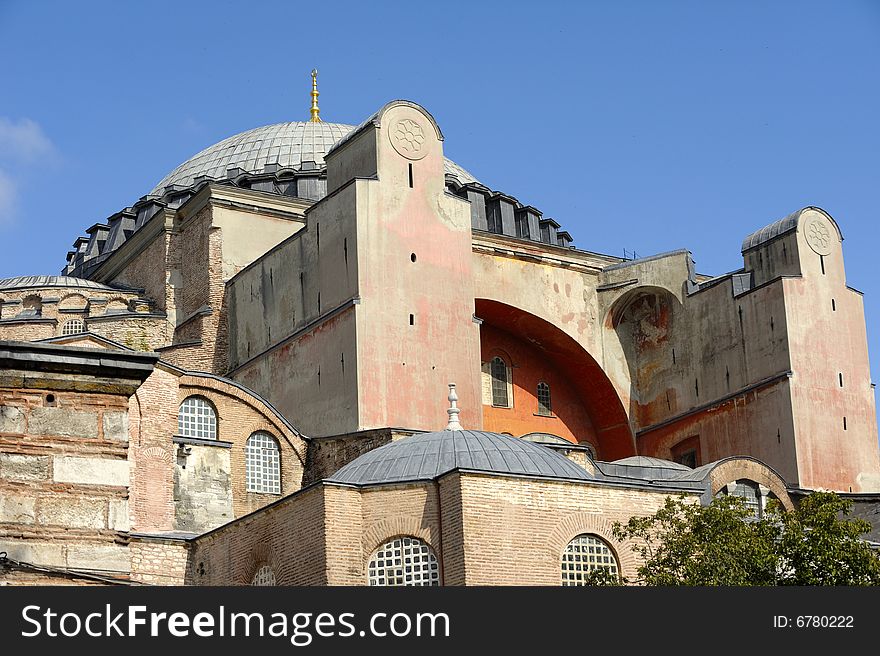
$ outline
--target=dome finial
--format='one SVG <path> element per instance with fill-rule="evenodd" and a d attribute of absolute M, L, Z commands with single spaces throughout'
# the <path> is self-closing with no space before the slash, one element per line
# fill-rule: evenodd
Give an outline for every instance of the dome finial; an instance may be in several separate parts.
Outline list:
<path fill-rule="evenodd" d="M 460 410 L 457 406 L 457 400 L 456 385 L 450 382 L 449 387 L 448 401 L 450 402 L 450 406 L 447 410 L 448 418 L 448 423 L 445 429 L 448 431 L 463 430 L 458 417 Z"/>
<path fill-rule="evenodd" d="M 318 99 L 319 93 L 317 87 L 317 76 L 318 72 L 316 68 L 311 71 L 312 83 L 312 90 L 310 95 L 312 99 L 310 113 L 311 115 L 310 122 L 322 122 L 322 121 L 319 115 L 320 111 L 318 104 Z"/>

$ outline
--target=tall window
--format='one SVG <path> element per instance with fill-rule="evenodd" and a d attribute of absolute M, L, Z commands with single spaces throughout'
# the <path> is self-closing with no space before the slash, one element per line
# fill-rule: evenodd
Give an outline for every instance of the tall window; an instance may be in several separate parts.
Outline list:
<path fill-rule="evenodd" d="M 190 396 L 184 400 L 179 409 L 178 422 L 178 432 L 180 436 L 205 439 L 217 439 L 217 423 L 215 410 L 208 400 L 199 396 Z"/>
<path fill-rule="evenodd" d="M 508 371 L 507 366 L 503 359 L 499 357 L 492 358 L 490 367 L 491 371 L 492 387 L 492 405 L 503 407 L 510 407 L 508 392 Z"/>
<path fill-rule="evenodd" d="M 538 409 L 538 415 L 548 416 L 552 416 L 551 407 L 551 402 L 550 389 L 549 385 L 543 382 L 540 382 L 537 387 Z"/>
<path fill-rule="evenodd" d="M 272 436 L 264 432 L 256 432 L 249 437 L 246 444 L 246 489 L 250 492 L 277 494 L 281 493 L 280 478 L 280 460 L 278 443 Z"/>
<path fill-rule="evenodd" d="M 62 335 L 73 335 L 85 332 L 85 325 L 83 319 L 72 319 L 65 322 L 62 327 Z"/>
<path fill-rule="evenodd" d="M 427 543 L 415 537 L 401 536 L 383 544 L 371 557 L 368 567 L 369 586 L 440 586 L 439 564 L 433 551 Z"/>
<path fill-rule="evenodd" d="M 276 581 L 274 571 L 270 566 L 264 565 L 258 569 L 251 582 L 251 586 L 276 586 Z"/>
<path fill-rule="evenodd" d="M 581 586 L 589 584 L 588 574 L 601 568 L 607 569 L 611 574 L 617 574 L 619 569 L 616 558 L 607 544 L 596 536 L 589 534 L 582 534 L 575 537 L 567 546 L 562 556 L 561 565 L 563 586 Z"/>

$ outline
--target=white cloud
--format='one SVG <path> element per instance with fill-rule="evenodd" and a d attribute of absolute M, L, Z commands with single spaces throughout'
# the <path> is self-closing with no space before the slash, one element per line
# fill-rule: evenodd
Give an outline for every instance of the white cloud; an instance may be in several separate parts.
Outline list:
<path fill-rule="evenodd" d="M 28 118 L 21 119 L 17 122 L 0 115 L 0 160 L 30 162 L 55 155 L 55 149 L 51 141 L 45 134 L 39 124 Z"/>
<path fill-rule="evenodd" d="M 0 170 L 0 227 L 6 226 L 13 221 L 17 204 L 17 188 L 15 183 L 4 171 Z"/>

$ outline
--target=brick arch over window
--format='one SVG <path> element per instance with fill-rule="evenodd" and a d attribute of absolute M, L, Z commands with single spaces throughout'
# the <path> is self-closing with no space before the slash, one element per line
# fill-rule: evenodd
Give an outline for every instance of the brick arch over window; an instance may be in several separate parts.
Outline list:
<path fill-rule="evenodd" d="M 280 571 L 275 551 L 273 547 L 270 543 L 263 541 L 255 544 L 250 557 L 247 561 L 244 567 L 237 572 L 236 581 L 237 585 L 250 586 L 257 572 L 263 567 L 268 566 L 274 574 L 276 580 L 276 584 L 281 584 L 279 575 Z"/>
<path fill-rule="evenodd" d="M 755 459 L 743 457 L 734 457 L 719 461 L 712 469 L 710 475 L 712 496 L 717 495 L 724 486 L 739 480 L 750 480 L 769 489 L 772 494 L 780 501 L 786 510 L 793 511 L 795 506 L 788 494 L 784 479 L 769 466 Z"/>
<path fill-rule="evenodd" d="M 592 425 L 593 435 L 575 435 L 576 438 L 593 437 L 602 459 L 613 460 L 636 454 L 635 441 L 624 406 L 612 382 L 594 357 L 569 335 L 548 321 L 514 306 L 487 299 L 475 299 L 476 313 L 488 328 L 484 335 L 493 330 L 500 334 L 511 336 L 538 356 L 548 369 L 561 377 L 576 396 L 577 402 L 583 406 Z M 520 426 L 514 427 L 517 434 L 552 429 L 545 418 L 537 418 L 523 431 Z M 526 390 L 534 399 L 534 407 L 528 410 L 530 415 L 537 414 L 536 381 Z M 514 367 L 513 376 L 517 391 L 524 372 Z M 555 404 L 553 414 L 565 419 L 562 404 Z M 561 400 L 561 390 L 554 389 L 554 402 Z M 505 428 L 497 428 L 501 433 Z"/>
<path fill-rule="evenodd" d="M 380 521 L 368 527 L 363 536 L 363 565 L 365 573 L 371 557 L 378 548 L 394 538 L 404 536 L 415 537 L 423 541 L 432 549 L 440 564 L 442 581 L 443 558 L 439 546 L 439 535 L 435 536 L 435 531 L 429 526 L 424 525 L 420 519 L 413 517 L 396 517 Z"/>
<path fill-rule="evenodd" d="M 561 585 L 561 571 L 559 567 L 563 553 L 570 542 L 579 535 L 586 534 L 591 534 L 603 540 L 612 551 L 617 561 L 622 577 L 632 580 L 637 578 L 637 569 L 641 562 L 637 554 L 633 551 L 631 541 L 620 542 L 615 539 L 612 531 L 613 521 L 601 515 L 583 512 L 570 515 L 563 519 L 548 537 L 547 542 L 547 558 L 552 560 L 558 573 L 559 581 Z"/>

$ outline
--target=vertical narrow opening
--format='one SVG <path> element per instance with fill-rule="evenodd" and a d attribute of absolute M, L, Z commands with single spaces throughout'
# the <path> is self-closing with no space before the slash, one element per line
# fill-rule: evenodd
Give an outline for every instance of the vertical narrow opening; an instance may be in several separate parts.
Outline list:
<path fill-rule="evenodd" d="M 317 301 L 318 313 L 322 312 L 321 311 L 321 295 L 319 291 L 317 297 Z"/>
<path fill-rule="evenodd" d="M 824 263 L 824 256 L 820 255 L 820 263 L 821 271 L 822 275 L 826 275 L 826 273 Z"/>
<path fill-rule="evenodd" d="M 699 397 L 699 383 L 698 379 L 695 379 L 695 389 L 696 397 Z"/>
<path fill-rule="evenodd" d="M 343 247 L 344 256 L 344 260 L 346 264 L 348 263 L 347 256 L 348 252 L 347 245 L 347 238 L 344 238 Z"/>
<path fill-rule="evenodd" d="M 842 388 L 844 386 L 843 381 L 843 376 L 842 372 L 840 373 L 839 374 L 839 386 Z"/>
<path fill-rule="evenodd" d="M 411 253 L 411 262 L 415 263 L 417 261 L 417 257 L 415 253 L 413 253 L 415 252 Z"/>
<path fill-rule="evenodd" d="M 408 166 L 409 188 L 413 188 L 414 184 L 413 183 L 413 167 L 412 163 L 409 163 Z"/>
<path fill-rule="evenodd" d="M 674 365 L 676 362 L 676 357 L 675 350 L 673 347 L 672 352 L 672 359 Z"/>
<path fill-rule="evenodd" d="M 831 299 L 832 303 L 832 311 L 836 311 L 836 302 L 834 298 Z"/>
<path fill-rule="evenodd" d="M 414 325 L 414 316 L 415 315 L 411 314 L 409 316 L 409 325 Z"/>
<path fill-rule="evenodd" d="M 319 252 L 320 250 L 320 224 L 316 222 L 316 247 Z"/>
<path fill-rule="evenodd" d="M 843 418 L 843 430 L 847 431 L 847 421 L 845 415 Z"/>

